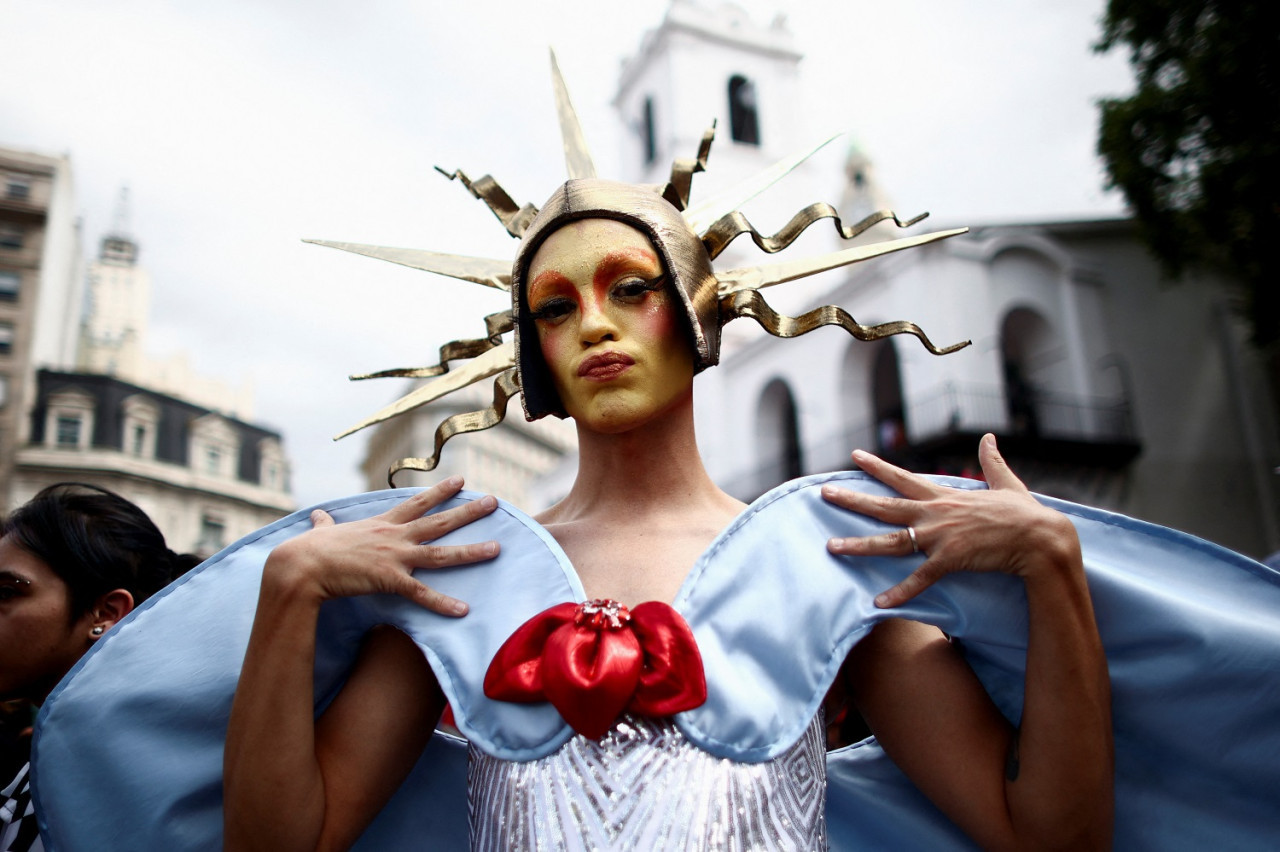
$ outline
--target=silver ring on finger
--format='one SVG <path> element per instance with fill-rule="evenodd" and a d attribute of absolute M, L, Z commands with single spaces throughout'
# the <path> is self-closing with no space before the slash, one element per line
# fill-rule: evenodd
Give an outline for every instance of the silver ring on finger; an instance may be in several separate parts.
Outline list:
<path fill-rule="evenodd" d="M 913 526 L 906 526 L 906 532 L 910 542 L 912 550 L 912 554 L 917 554 L 921 552 L 916 532 Z"/>

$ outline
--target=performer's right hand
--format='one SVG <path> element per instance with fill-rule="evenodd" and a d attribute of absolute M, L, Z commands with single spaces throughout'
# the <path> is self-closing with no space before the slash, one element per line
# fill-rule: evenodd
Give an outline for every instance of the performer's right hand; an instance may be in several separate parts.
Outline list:
<path fill-rule="evenodd" d="M 448 567 L 483 561 L 497 556 L 500 547 L 496 541 L 450 546 L 436 546 L 433 541 L 492 512 L 498 504 L 494 497 L 486 496 L 451 509 L 429 515 L 423 514 L 455 495 L 463 486 L 463 478 L 456 475 L 420 492 L 382 514 L 361 520 L 338 524 L 322 509 L 312 512 L 313 529 L 274 548 L 265 565 L 266 576 L 294 593 L 316 600 L 380 593 L 398 594 L 442 615 L 465 616 L 468 604 L 445 595 L 412 578 L 412 570 Z"/>

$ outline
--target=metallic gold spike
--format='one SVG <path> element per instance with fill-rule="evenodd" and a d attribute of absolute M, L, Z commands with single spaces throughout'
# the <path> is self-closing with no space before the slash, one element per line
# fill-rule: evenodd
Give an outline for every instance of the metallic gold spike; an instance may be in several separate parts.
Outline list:
<path fill-rule="evenodd" d="M 598 177 L 578 118 L 570 100 L 569 94 L 559 68 L 553 49 L 550 53 L 553 83 L 565 157 L 566 166 L 569 179 L 588 178 Z"/>
<path fill-rule="evenodd" d="M 353 374 L 348 378 L 353 381 L 391 377 L 428 378 L 442 375 L 449 371 L 449 363 L 457 360 L 474 358 L 491 349 L 501 345 L 501 335 L 513 330 L 512 311 L 507 309 L 485 316 L 486 336 L 482 338 L 454 340 L 439 347 L 440 362 L 432 366 L 409 368 L 392 368 L 369 373 Z"/>
<path fill-rule="evenodd" d="M 333 248 L 459 279 L 506 291 L 510 289 L 511 261 L 432 252 L 415 249 L 386 247 L 321 240 L 307 239 L 304 242 Z"/>
<path fill-rule="evenodd" d="M 695 233 L 701 234 L 724 215 L 734 210 L 779 180 L 841 134 L 835 134 L 814 145 L 796 152 L 744 181 L 693 206 L 683 214 Z"/>
<path fill-rule="evenodd" d="M 515 366 L 515 350 L 513 341 L 508 341 L 499 346 L 488 350 L 462 367 L 451 370 L 438 378 L 423 385 L 371 416 L 335 436 L 335 441 L 369 426 L 408 412 L 471 384 Z"/>
<path fill-rule="evenodd" d="M 966 233 L 969 228 L 960 228 L 849 248 L 843 251 L 810 258 L 769 265 L 735 269 L 716 274 L 721 296 L 742 290 L 757 289 L 786 282 L 875 257 Z"/>

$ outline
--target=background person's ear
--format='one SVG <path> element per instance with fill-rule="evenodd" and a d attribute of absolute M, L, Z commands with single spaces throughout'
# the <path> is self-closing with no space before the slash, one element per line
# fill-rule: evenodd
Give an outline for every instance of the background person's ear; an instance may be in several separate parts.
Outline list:
<path fill-rule="evenodd" d="M 134 599 L 131 593 L 124 589 L 116 589 L 102 595 L 91 610 L 92 614 L 90 634 L 92 639 L 96 639 L 131 612 L 134 607 Z"/>

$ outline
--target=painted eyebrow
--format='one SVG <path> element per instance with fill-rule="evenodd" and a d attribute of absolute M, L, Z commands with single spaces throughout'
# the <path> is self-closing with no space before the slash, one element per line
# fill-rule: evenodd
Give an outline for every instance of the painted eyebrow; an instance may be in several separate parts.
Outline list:
<path fill-rule="evenodd" d="M 652 265 L 657 267 L 655 278 L 665 274 L 665 270 L 655 251 L 640 247 L 612 249 L 601 258 L 592 277 L 592 283 L 597 286 L 607 282 L 607 278 L 617 273 L 618 269 L 634 264 Z M 526 298 L 531 304 L 535 299 L 540 288 L 556 286 L 573 286 L 571 281 L 557 269 L 548 269 L 541 272 L 529 281 Z"/>
<path fill-rule="evenodd" d="M 653 251 L 636 247 L 611 251 L 603 257 L 597 265 L 592 284 L 598 288 L 606 286 L 611 283 L 611 279 L 622 271 L 632 271 L 649 279 L 660 277 L 664 274 L 664 270 L 657 256 Z M 656 268 L 656 275 L 649 275 L 650 268 Z"/>
<path fill-rule="evenodd" d="M 569 285 L 568 279 L 556 269 L 549 269 L 540 273 L 530 281 L 527 290 L 526 298 L 531 304 L 534 300 L 539 290 L 548 287 Z"/>

